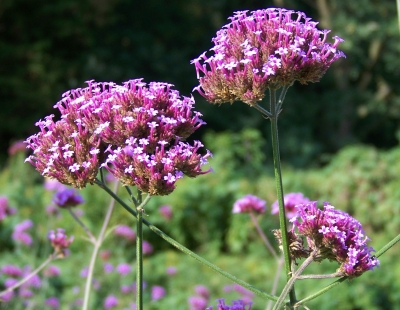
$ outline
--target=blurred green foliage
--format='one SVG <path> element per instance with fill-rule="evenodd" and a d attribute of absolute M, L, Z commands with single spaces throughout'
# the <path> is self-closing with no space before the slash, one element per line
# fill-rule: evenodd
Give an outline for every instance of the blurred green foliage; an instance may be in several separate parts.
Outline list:
<path fill-rule="evenodd" d="M 85 86 L 83 81 L 91 79 L 120 82 L 133 78 L 143 77 L 147 81 L 164 81 L 174 84 L 182 94 L 189 96 L 193 87 L 197 85 L 195 71 L 189 61 L 211 47 L 211 39 L 234 10 L 256 9 L 274 6 L 304 11 L 307 15 L 320 22 L 321 28 L 333 29 L 331 33 L 346 39 L 341 47 L 347 56 L 332 67 L 319 83 L 306 86 L 296 84 L 289 90 L 280 121 L 281 135 L 286 141 L 281 150 L 283 159 L 298 167 L 326 164 L 328 154 L 332 154 L 345 145 L 356 142 L 367 143 L 385 149 L 398 145 L 400 133 L 400 99 L 399 86 L 400 49 L 395 0 L 367 1 L 325 0 L 309 1 L 281 0 L 268 1 L 252 0 L 184 0 L 164 1 L 158 0 L 142 1 L 120 0 L 99 1 L 89 0 L 55 0 L 51 1 L 1 0 L 0 5 L 0 100 L 2 107 L 0 114 L 0 163 L 4 163 L 7 148 L 12 141 L 25 138 L 36 131 L 34 123 L 48 114 L 57 113 L 52 107 L 67 89 Z M 202 112 L 209 128 L 217 132 L 228 130 L 236 132 L 243 128 L 258 128 L 266 138 L 268 134 L 258 113 L 241 103 L 225 104 L 218 109 L 196 94 L 197 110 Z M 203 135 L 206 128 L 197 135 Z"/>
<path fill-rule="evenodd" d="M 213 150 L 214 156 L 211 162 L 214 172 L 194 179 L 183 179 L 177 183 L 177 189 L 169 196 L 152 198 L 146 209 L 147 219 L 178 241 L 224 269 L 263 290 L 270 292 L 276 269 L 276 263 L 261 241 L 247 214 L 231 214 L 234 201 L 246 194 L 257 195 L 267 201 L 268 208 L 265 214 L 258 216 L 260 225 L 272 243 L 276 246 L 271 230 L 279 227 L 278 216 L 270 214 L 270 207 L 276 199 L 275 185 L 271 167 L 261 165 L 265 160 L 270 161 L 261 150 L 265 148 L 266 142 L 257 130 L 245 129 L 239 132 L 206 133 L 206 143 Z M 348 212 L 362 223 L 367 235 L 371 238 L 370 245 L 377 250 L 397 235 L 400 224 L 400 179 L 397 174 L 400 169 L 400 146 L 385 151 L 364 145 L 354 145 L 343 148 L 324 168 L 302 170 L 286 164 L 283 168 L 284 192 L 302 192 L 311 199 L 329 202 L 337 208 Z M 44 280 L 43 288 L 36 290 L 35 299 L 38 305 L 46 298 L 54 295 L 60 297 L 63 305 L 69 305 L 75 299 L 82 296 L 84 279 L 79 276 L 80 272 L 89 262 L 91 247 L 84 238 L 84 232 L 64 210 L 60 217 L 46 215 L 45 208 L 52 199 L 51 194 L 43 189 L 40 178 L 30 165 L 22 163 L 23 154 L 19 153 L 14 157 L 10 157 L 7 166 L 0 174 L 1 195 L 7 195 L 12 203 L 18 210 L 17 214 L 8 217 L 1 223 L 0 230 L 2 246 L 0 250 L 0 266 L 9 263 L 36 266 L 51 252 L 46 239 L 48 230 L 60 227 L 65 228 L 68 234 L 75 236 L 70 257 L 54 263 L 62 269 L 62 276 L 56 280 Z M 231 282 L 181 253 L 145 228 L 143 237 L 154 246 L 154 253 L 144 259 L 144 272 L 147 285 L 145 300 L 150 309 L 188 309 L 187 298 L 194 294 L 194 287 L 199 284 L 206 285 L 211 291 L 210 306 L 216 298 L 225 297 L 229 300 L 240 298 L 235 292 L 225 293 L 222 288 Z M 308 304 L 311 309 L 394 309 L 400 302 L 400 266 L 397 262 L 398 244 L 381 257 L 381 267 L 372 272 L 368 272 L 360 278 L 344 283 Z M 131 302 L 133 297 L 119 292 L 120 285 L 134 282 L 134 275 L 121 277 L 114 273 L 107 275 L 102 270 L 102 262 L 99 258 L 94 277 L 101 284 L 99 291 L 94 291 L 92 305 L 95 309 L 100 308 L 106 295 L 113 293 L 125 304 Z M 87 202 L 81 207 L 84 212 L 82 219 L 96 235 L 99 230 L 110 198 L 96 186 L 90 186 L 81 191 Z M 134 243 L 125 241 L 110 234 L 101 250 L 111 250 L 110 262 L 116 265 L 124 262 L 133 263 L 135 259 Z M 35 222 L 34 245 L 30 248 L 15 244 L 11 239 L 12 226 L 28 218 Z M 297 294 L 301 299 L 333 281 L 329 280 L 304 280 L 295 285 Z M 134 228 L 134 221 L 123 208 L 116 206 L 110 227 L 123 223 Z M 337 264 L 325 262 L 308 267 L 305 273 L 330 273 L 335 271 Z M 157 302 L 150 302 L 149 288 L 153 285 L 163 285 L 167 290 L 166 297 Z M 173 217 L 169 222 L 159 214 L 158 207 L 169 203 L 173 211 Z M 253 310 L 265 309 L 266 301 L 255 296 Z M 168 276 L 165 271 L 168 266 L 175 266 L 179 272 L 174 276 Z M 129 202 L 125 189 L 120 187 L 119 195 Z M 81 293 L 73 294 L 73 286 L 81 287 Z M 280 285 L 284 283 L 283 273 Z M 23 179 L 17 176 L 26 175 Z"/>

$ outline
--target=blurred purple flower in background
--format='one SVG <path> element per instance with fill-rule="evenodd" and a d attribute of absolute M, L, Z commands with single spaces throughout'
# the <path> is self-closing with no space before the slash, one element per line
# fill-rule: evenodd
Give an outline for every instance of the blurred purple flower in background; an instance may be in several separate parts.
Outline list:
<path fill-rule="evenodd" d="M 210 294 L 209 290 L 206 286 L 202 285 L 196 285 L 194 289 L 196 294 L 208 300 L 210 296 Z"/>
<path fill-rule="evenodd" d="M 19 297 L 26 299 L 32 298 L 34 295 L 34 293 L 30 290 L 25 288 L 21 288 L 18 293 Z"/>
<path fill-rule="evenodd" d="M 116 270 L 120 275 L 125 276 L 132 272 L 132 266 L 131 268 L 130 264 L 124 263 L 119 264 L 116 268 Z"/>
<path fill-rule="evenodd" d="M 118 225 L 114 230 L 114 235 L 120 236 L 123 237 L 128 240 L 131 241 L 136 239 L 136 234 L 134 230 L 130 227 L 126 225 Z"/>
<path fill-rule="evenodd" d="M 45 305 L 51 308 L 52 309 L 59 309 L 60 305 L 60 302 L 58 298 L 56 297 L 51 297 L 47 299 L 46 298 Z"/>
<path fill-rule="evenodd" d="M 208 301 L 208 300 L 203 297 L 199 296 L 190 296 L 188 300 L 190 310 L 203 310 L 207 307 Z"/>
<path fill-rule="evenodd" d="M 118 306 L 118 300 L 114 295 L 111 295 L 107 296 L 103 303 L 104 309 L 106 309 L 106 310 L 114 308 Z"/>
<path fill-rule="evenodd" d="M 55 179 L 45 178 L 44 184 L 44 188 L 49 191 L 60 191 L 65 189 L 67 188 L 69 188 Z"/>
<path fill-rule="evenodd" d="M 143 248 L 143 254 L 146 255 L 151 254 L 153 252 L 153 248 L 151 244 L 145 240 L 144 239 L 142 244 Z"/>
<path fill-rule="evenodd" d="M 56 277 L 60 275 L 61 273 L 61 271 L 59 267 L 53 265 L 49 265 L 43 272 L 43 275 L 47 277 Z"/>
<path fill-rule="evenodd" d="M 235 213 L 244 213 L 253 212 L 258 213 L 260 214 L 265 212 L 266 208 L 266 202 L 258 197 L 253 195 L 247 195 L 242 198 L 237 200 L 234 204 L 232 212 Z"/>
<path fill-rule="evenodd" d="M 299 204 L 304 204 L 310 202 L 310 199 L 304 196 L 302 192 L 299 192 L 295 193 L 289 193 L 285 195 L 284 196 L 284 205 L 286 213 L 285 213 L 287 218 L 290 219 L 295 216 L 297 211 L 295 207 Z M 278 200 L 272 204 L 271 209 L 272 207 L 271 213 L 274 214 L 279 214 L 279 205 Z"/>
<path fill-rule="evenodd" d="M 84 203 L 84 199 L 78 194 L 77 193 L 75 189 L 70 188 L 67 188 L 60 190 L 55 193 L 53 199 L 53 203 L 54 203 L 61 208 L 65 208 L 74 207 L 80 204 Z"/>
<path fill-rule="evenodd" d="M 114 271 L 114 268 L 112 264 L 108 262 L 105 262 L 103 265 L 104 272 L 107 274 L 108 274 Z"/>
<path fill-rule="evenodd" d="M 23 273 L 22 269 L 14 265 L 4 265 L 1 269 L 1 273 L 11 277 L 20 277 L 24 274 Z"/>
<path fill-rule="evenodd" d="M 154 301 L 156 301 L 163 298 L 165 296 L 166 292 L 165 288 L 161 286 L 152 286 L 151 291 L 151 299 Z"/>
<path fill-rule="evenodd" d="M 172 207 L 169 205 L 161 205 L 159 209 L 159 213 L 168 221 L 170 221 L 171 220 L 173 215 L 172 211 Z"/>
<path fill-rule="evenodd" d="M 0 223 L 6 216 L 15 214 L 16 213 L 16 209 L 9 206 L 9 202 L 7 197 L 5 196 L 0 196 Z"/>
<path fill-rule="evenodd" d="M 84 267 L 80 272 L 80 277 L 85 278 L 88 276 L 89 269 L 88 267 Z"/>
<path fill-rule="evenodd" d="M 177 272 L 177 268 L 172 266 L 171 266 L 166 269 L 166 273 L 171 276 L 175 275 Z"/>
<path fill-rule="evenodd" d="M 30 234 L 25 231 L 33 227 L 33 222 L 30 220 L 24 220 L 24 221 L 14 226 L 14 229 L 12 235 L 12 239 L 16 241 L 24 244 L 29 246 L 32 245 L 33 240 Z"/>
<path fill-rule="evenodd" d="M 24 141 L 23 140 L 19 140 L 14 142 L 13 142 L 8 149 L 8 154 L 11 156 L 15 155 L 17 153 L 25 153 L 27 152 L 26 147 L 26 145 Z"/>

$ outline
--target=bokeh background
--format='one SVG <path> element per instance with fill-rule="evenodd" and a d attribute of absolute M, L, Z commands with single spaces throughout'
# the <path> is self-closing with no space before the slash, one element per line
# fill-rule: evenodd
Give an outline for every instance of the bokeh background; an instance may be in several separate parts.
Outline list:
<path fill-rule="evenodd" d="M 189 96 L 197 83 L 195 71 L 190 61 L 212 46 L 211 39 L 235 10 L 283 7 L 302 11 L 328 29 L 345 40 L 340 46 L 346 55 L 331 67 L 319 83 L 304 85 L 295 84 L 288 92 L 279 121 L 285 192 L 300 191 L 312 199 L 331 202 L 335 206 L 350 213 L 363 223 L 374 248 L 378 249 L 399 233 L 400 217 L 400 40 L 396 1 L 390 0 L 301 0 L 249 1 L 237 0 L 153 0 L 145 1 L 123 0 L 0 0 L 0 191 L 19 212 L 0 223 L 0 265 L 17 261 L 33 267 L 49 254 L 42 251 L 47 229 L 52 228 L 42 221 L 48 217 L 45 208 L 51 201 L 51 195 L 42 188 L 43 179 L 27 164 L 23 165 L 24 153 L 9 155 L 9 145 L 36 132 L 35 122 L 47 115 L 58 113 L 53 107 L 65 90 L 84 86 L 86 80 L 123 82 L 129 79 L 142 78 L 147 82 L 160 81 L 171 83 L 184 95 Z M 196 111 L 202 112 L 207 123 L 194 137 L 201 140 L 216 155 L 211 163 L 215 173 L 193 180 L 184 180 L 172 195 L 152 200 L 149 207 L 150 218 L 185 245 L 268 291 L 274 274 L 275 264 L 262 245 L 248 218 L 243 215 L 231 216 L 232 202 L 246 194 L 257 194 L 271 206 L 275 199 L 268 124 L 257 111 L 241 103 L 211 105 L 195 92 Z M 166 286 L 167 294 L 164 299 L 150 304 L 149 309 L 188 309 L 187 298 L 192 294 L 195 284 L 207 285 L 211 291 L 210 306 L 217 297 L 239 297 L 223 291 L 223 286 L 232 284 L 177 253 L 148 231 L 146 237 L 154 246 L 154 254 L 146 259 L 147 267 L 154 271 L 147 280 L 150 284 Z M 311 309 L 395 309 L 400 303 L 399 271 L 394 248 L 383 256 L 380 269 L 331 292 L 310 304 Z M 62 301 L 63 309 L 74 309 L 72 288 L 83 283 L 78 272 L 88 264 L 90 249 L 81 237 L 73 243 L 71 258 L 58 264 L 66 275 L 42 289 L 37 288 L 35 309 L 39 309 L 47 297 L 56 296 Z M 99 228 L 109 199 L 96 193 L 100 190 L 89 187 L 81 192 L 87 201 L 82 208 L 84 218 L 96 232 Z M 29 217 L 35 224 L 34 244 L 29 247 L 15 243 L 11 238 L 13 226 Z M 115 280 L 98 273 L 102 287 L 93 298 L 93 309 L 101 308 L 104 296 L 116 289 Z M 111 260 L 115 264 L 135 259 L 130 245 L 122 243 Z M 52 224 L 62 226 L 77 236 L 84 234 L 66 214 L 53 220 Z M 174 218 L 168 223 L 156 212 L 162 204 L 172 205 Z M 277 219 L 267 213 L 259 220 L 266 232 L 278 226 Z M 116 211 L 113 225 L 122 224 L 134 226 L 123 211 Z M 163 273 L 171 264 L 180 271 L 172 281 Z M 323 285 L 309 282 L 298 289 L 300 295 Z M 255 298 L 255 309 L 265 309 L 265 301 Z M 112 239 L 105 247 L 114 248 Z M 326 265 L 313 267 L 322 270 Z"/>

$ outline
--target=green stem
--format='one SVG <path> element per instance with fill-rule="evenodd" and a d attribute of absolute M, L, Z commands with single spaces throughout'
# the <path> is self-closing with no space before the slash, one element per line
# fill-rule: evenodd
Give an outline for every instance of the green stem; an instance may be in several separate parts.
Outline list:
<path fill-rule="evenodd" d="M 284 206 L 284 200 L 282 178 L 280 159 L 279 145 L 278 130 L 278 113 L 276 99 L 276 90 L 270 89 L 270 111 L 272 115 L 271 119 L 271 128 L 272 144 L 273 154 L 274 168 L 275 178 L 279 208 L 279 216 L 280 228 L 282 239 L 282 245 L 283 253 L 285 264 L 285 268 L 287 279 L 289 282 L 291 271 L 291 266 L 289 249 L 288 238 L 285 209 Z M 290 300 L 292 306 L 295 303 L 296 299 L 295 293 L 294 286 L 290 292 Z"/>
<path fill-rule="evenodd" d="M 272 116 L 271 113 L 259 105 L 257 104 L 253 106 L 253 107 L 263 114 L 266 118 L 270 118 Z"/>
<path fill-rule="evenodd" d="M 137 268 L 136 272 L 137 272 L 136 276 L 137 280 L 136 285 L 137 295 L 136 305 L 138 310 L 143 310 L 143 246 L 142 248 L 143 240 L 143 234 L 142 230 L 143 218 L 143 210 L 142 205 L 137 207 L 137 215 L 136 217 L 137 221 L 137 225 L 136 248 L 136 262 Z M 141 195 L 138 194 L 139 202 L 141 202 Z"/>
<path fill-rule="evenodd" d="M 348 278 L 346 276 L 337 280 L 323 289 L 299 301 L 295 304 L 295 307 L 298 307 L 313 299 L 314 299 L 330 290 L 336 286 L 343 282 Z"/>
<path fill-rule="evenodd" d="M 273 296 L 275 294 L 278 287 L 280 275 L 282 270 L 283 264 L 284 262 L 283 257 L 280 257 L 279 259 L 277 268 L 273 284 L 272 288 L 271 293 Z M 273 305 L 273 302 L 270 300 L 267 305 L 266 310 L 271 310 Z"/>
<path fill-rule="evenodd" d="M 249 215 L 257 231 L 267 248 L 278 262 L 280 260 L 275 250 L 270 243 L 268 239 L 265 235 L 258 223 L 257 219 L 253 212 L 250 212 Z"/>
<path fill-rule="evenodd" d="M 328 274 L 311 274 L 300 276 L 297 277 L 298 280 L 313 279 L 319 279 L 336 278 L 340 277 L 344 274 L 340 272 L 334 272 L 336 273 Z"/>
<path fill-rule="evenodd" d="M 310 255 L 300 266 L 292 276 L 287 283 L 282 291 L 281 295 L 280 295 L 278 300 L 273 309 L 274 310 L 276 310 L 281 309 L 281 305 L 282 306 L 287 295 L 292 289 L 292 286 L 293 288 L 295 282 L 305 269 L 314 259 L 318 252 L 318 249 L 315 249 Z"/>
<path fill-rule="evenodd" d="M 93 235 L 89 229 L 76 215 L 72 210 L 70 206 L 69 208 L 67 208 L 69 212 L 74 219 L 85 231 L 89 237 L 89 240 L 93 243 L 97 242 L 96 241 L 96 239 Z"/>
<path fill-rule="evenodd" d="M 245 282 L 216 266 L 210 262 L 191 251 L 170 237 L 148 221 L 143 218 L 142 220 L 145 225 L 151 230 L 166 241 L 184 253 L 195 259 L 204 265 L 208 267 L 234 282 L 240 285 L 259 296 L 272 300 L 277 301 L 278 297 L 272 295 L 264 292 Z M 96 179 L 95 183 L 113 197 L 124 208 L 132 215 L 137 218 L 137 212 L 129 207 L 127 204 L 114 193 L 103 183 Z"/>
<path fill-rule="evenodd" d="M 106 215 L 100 232 L 97 239 L 95 239 L 94 246 L 90 262 L 88 269 L 88 274 L 85 285 L 84 301 L 83 302 L 82 310 L 87 310 L 89 306 L 89 301 L 90 295 L 93 276 L 94 269 L 98 253 L 101 246 L 103 242 L 107 227 L 111 218 L 115 203 L 115 199 L 111 199 L 108 210 Z M 116 192 L 118 187 L 119 182 L 115 181 L 114 193 Z"/>
<path fill-rule="evenodd" d="M 379 257 L 392 247 L 398 242 L 400 241 L 400 234 L 398 235 L 388 243 L 384 246 L 377 252 L 375 256 L 378 257 Z"/>

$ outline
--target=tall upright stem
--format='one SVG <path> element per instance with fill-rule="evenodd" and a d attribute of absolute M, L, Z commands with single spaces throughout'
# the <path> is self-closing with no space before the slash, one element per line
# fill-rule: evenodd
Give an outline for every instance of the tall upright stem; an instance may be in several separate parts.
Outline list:
<path fill-rule="evenodd" d="M 289 249 L 287 228 L 285 211 L 281 168 L 280 159 L 279 145 L 278 132 L 278 120 L 279 110 L 277 110 L 276 94 L 276 90 L 270 89 L 270 94 L 271 132 L 272 144 L 274 167 L 275 181 L 276 185 L 279 208 L 279 218 L 282 241 L 283 253 L 285 264 L 285 268 L 287 280 L 288 282 L 291 277 L 291 266 Z M 295 292 L 293 287 L 290 292 L 290 301 L 292 306 L 296 301 Z M 283 103 L 279 102 L 279 106 Z"/>
<path fill-rule="evenodd" d="M 137 294 L 136 305 L 138 310 L 143 310 L 143 246 L 142 248 L 143 240 L 142 226 L 143 222 L 143 210 L 141 205 L 137 207 L 137 226 L 136 249 L 136 260 L 137 268 L 136 272 L 137 272 L 136 276 L 137 280 L 136 286 Z M 141 204 L 141 194 L 139 197 L 139 201 Z"/>

